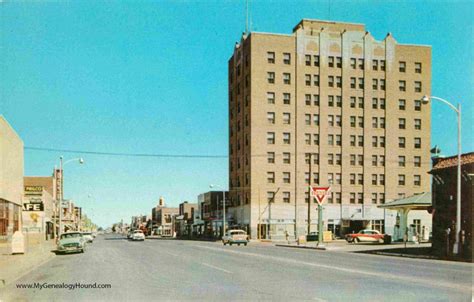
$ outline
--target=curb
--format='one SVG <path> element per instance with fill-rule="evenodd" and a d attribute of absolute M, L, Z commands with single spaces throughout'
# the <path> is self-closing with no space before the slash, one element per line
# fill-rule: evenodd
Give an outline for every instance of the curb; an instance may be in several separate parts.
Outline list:
<path fill-rule="evenodd" d="M 410 258 L 416 258 L 425 259 L 438 260 L 440 259 L 434 256 L 420 255 L 401 254 L 399 253 L 381 252 L 373 252 L 369 254 L 372 254 L 388 256 L 392 256 Z"/>
<path fill-rule="evenodd" d="M 283 244 L 276 244 L 275 246 L 279 247 L 294 248 L 308 249 L 319 250 L 327 250 L 326 247 L 318 247 L 302 246 L 287 245 Z"/>

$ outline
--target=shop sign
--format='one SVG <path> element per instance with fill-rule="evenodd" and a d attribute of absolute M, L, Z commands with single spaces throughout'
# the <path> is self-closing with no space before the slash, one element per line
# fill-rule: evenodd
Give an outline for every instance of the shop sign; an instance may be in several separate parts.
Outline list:
<path fill-rule="evenodd" d="M 40 203 L 24 203 L 23 206 L 23 211 L 44 211 L 44 206 L 42 202 Z"/>
<path fill-rule="evenodd" d="M 41 186 L 25 186 L 24 189 L 25 195 L 42 195 L 43 193 L 43 187 Z"/>

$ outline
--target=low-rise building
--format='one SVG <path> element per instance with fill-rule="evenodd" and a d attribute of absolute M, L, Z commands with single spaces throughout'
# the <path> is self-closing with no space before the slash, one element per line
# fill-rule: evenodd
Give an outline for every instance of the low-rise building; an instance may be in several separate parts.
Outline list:
<path fill-rule="evenodd" d="M 185 201 L 179 205 L 179 213 L 176 219 L 176 225 L 175 229 L 178 237 L 183 236 L 192 236 L 192 228 L 194 221 L 194 213 L 197 208 L 197 203 L 190 203 Z"/>
<path fill-rule="evenodd" d="M 204 223 L 203 230 L 203 236 L 208 237 L 218 237 L 222 236 L 223 232 L 223 202 L 222 202 L 224 193 L 226 197 L 226 202 L 227 210 L 229 205 L 228 198 L 228 192 L 216 191 L 209 191 L 198 196 L 198 204 L 200 204 L 201 218 Z M 226 224 L 227 228 L 233 225 L 233 220 L 230 215 L 228 209 L 226 212 Z"/>
<path fill-rule="evenodd" d="M 19 136 L 9 124 L 4 117 L 0 115 L 0 243 L 6 242 L 8 247 L 14 232 L 21 230 L 21 219 L 24 179 L 24 155 L 23 142 Z"/>
<path fill-rule="evenodd" d="M 457 155 L 445 158 L 434 158 L 431 173 L 433 177 L 432 186 L 432 209 L 433 219 L 432 244 L 433 250 L 437 252 L 441 256 L 451 256 L 453 252 L 453 246 L 455 242 L 456 230 L 457 194 Z M 474 152 L 463 154 L 461 158 L 461 225 L 459 253 L 459 257 L 472 261 L 472 235 L 474 230 L 473 221 L 473 201 L 474 187 L 473 183 L 474 175 Z"/>
<path fill-rule="evenodd" d="M 163 236 L 174 236 L 175 229 L 174 231 L 173 217 L 179 215 L 179 208 L 166 207 L 163 197 L 160 197 L 159 203 L 156 207 L 152 208 L 152 217 L 153 224 L 156 229 L 155 234 Z"/>

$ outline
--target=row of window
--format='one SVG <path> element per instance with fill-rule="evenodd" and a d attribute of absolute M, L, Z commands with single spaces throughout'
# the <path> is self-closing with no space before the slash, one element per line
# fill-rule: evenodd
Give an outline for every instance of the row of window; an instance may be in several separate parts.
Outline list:
<path fill-rule="evenodd" d="M 352 172 L 349 176 L 349 181 L 351 185 L 364 185 L 364 175 L 360 173 L 358 174 Z M 385 174 L 371 174 L 371 184 L 375 186 L 385 186 Z M 327 173 L 328 184 L 335 184 L 342 185 L 342 173 Z M 282 181 L 287 184 L 291 183 L 291 172 L 282 172 Z M 406 174 L 398 174 L 398 186 L 406 186 Z M 275 172 L 267 172 L 267 183 L 271 184 L 275 184 Z M 413 175 L 413 186 L 421 186 L 421 175 Z M 312 184 L 319 184 L 320 182 L 319 173 L 312 173 Z M 310 173 L 306 172 L 305 175 L 305 183 L 310 185 Z"/>

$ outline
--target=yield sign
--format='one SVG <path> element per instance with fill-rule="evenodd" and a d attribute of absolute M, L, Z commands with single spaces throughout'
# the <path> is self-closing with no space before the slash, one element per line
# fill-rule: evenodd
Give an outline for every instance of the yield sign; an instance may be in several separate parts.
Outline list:
<path fill-rule="evenodd" d="M 321 205 L 323 202 L 325 198 L 329 193 L 330 189 L 330 187 L 311 187 L 311 193 L 316 199 L 319 205 Z"/>

